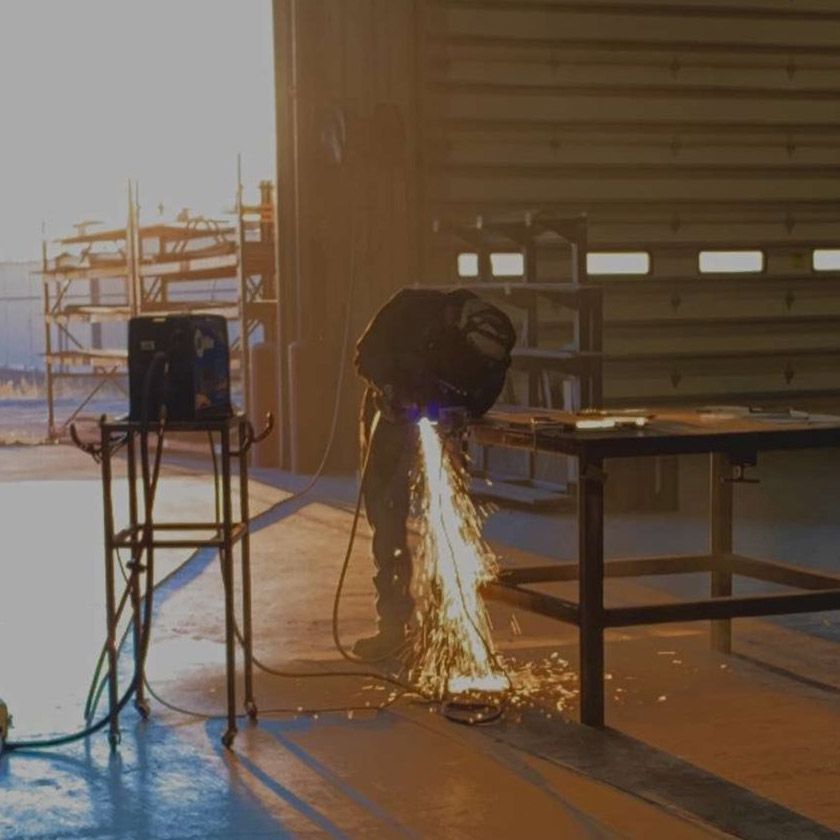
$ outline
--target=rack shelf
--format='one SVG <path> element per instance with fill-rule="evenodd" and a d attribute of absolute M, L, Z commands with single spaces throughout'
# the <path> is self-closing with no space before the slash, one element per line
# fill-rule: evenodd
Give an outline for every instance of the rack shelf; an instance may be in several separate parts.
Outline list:
<path fill-rule="evenodd" d="M 477 255 L 477 274 L 473 286 L 482 296 L 500 305 L 520 310 L 525 324 L 520 332 L 520 345 L 512 352 L 512 371 L 525 376 L 526 392 L 517 398 L 509 381 L 506 400 L 533 407 L 557 408 L 552 375 L 562 382 L 561 406 L 569 410 L 600 407 L 602 400 L 602 289 L 598 284 L 586 284 L 587 220 L 585 216 L 565 217 L 548 213 L 528 214 L 521 220 L 488 221 L 479 217 L 473 224 L 435 223 L 436 234 L 446 238 L 456 253 L 465 247 Z M 537 481 L 537 454 L 531 453 L 528 458 L 527 479 L 508 476 L 494 478 L 494 491 L 481 490 L 502 502 L 528 497 L 538 504 L 553 505 L 568 498 L 566 486 Z M 570 319 L 571 335 L 562 347 L 547 348 L 544 343 L 540 313 L 541 300 L 567 312 Z M 554 283 L 540 282 L 538 267 L 539 253 L 548 241 L 568 250 L 570 279 Z M 523 277 L 505 283 L 493 277 L 491 254 L 508 251 L 520 252 L 523 262 Z M 486 477 L 490 472 L 489 447 L 482 447 L 478 475 Z M 567 470 L 566 483 L 576 477 Z"/>

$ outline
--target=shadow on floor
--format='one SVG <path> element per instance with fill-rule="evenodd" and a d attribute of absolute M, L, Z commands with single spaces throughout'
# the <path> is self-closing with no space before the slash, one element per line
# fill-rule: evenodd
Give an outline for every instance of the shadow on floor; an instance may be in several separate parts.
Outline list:
<path fill-rule="evenodd" d="M 746 840 L 826 840 L 838 838 L 838 833 L 776 803 L 762 797 L 677 757 L 609 728 L 600 731 L 573 724 L 558 730 L 558 725 L 536 714 L 531 714 L 519 724 L 504 723 L 495 728 L 484 730 L 488 737 L 579 772 L 662 807 L 675 809 L 719 830 Z"/>

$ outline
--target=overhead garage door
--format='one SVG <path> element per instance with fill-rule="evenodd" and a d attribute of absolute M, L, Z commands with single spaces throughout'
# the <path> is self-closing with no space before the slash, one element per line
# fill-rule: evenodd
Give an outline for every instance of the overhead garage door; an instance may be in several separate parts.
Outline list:
<path fill-rule="evenodd" d="M 831 0 L 743 0 L 739 3 L 614 0 L 444 0 L 426 5 L 422 114 L 424 128 L 425 280 L 436 282 L 458 278 L 458 254 L 470 250 L 433 230 L 431 220 L 521 219 L 540 209 L 567 216 L 588 214 L 591 279 L 605 286 L 605 388 L 608 401 L 707 399 L 730 397 L 815 399 L 840 390 L 840 173 L 840 11 Z M 542 250 L 538 280 L 565 280 L 568 262 L 548 244 Z M 561 347 L 568 338 L 569 325 L 559 313 L 544 312 L 546 341 Z"/>

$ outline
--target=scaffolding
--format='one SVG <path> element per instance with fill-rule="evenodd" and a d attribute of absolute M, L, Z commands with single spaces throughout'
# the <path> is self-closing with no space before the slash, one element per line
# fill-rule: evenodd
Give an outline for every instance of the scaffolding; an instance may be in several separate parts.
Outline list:
<path fill-rule="evenodd" d="M 42 269 L 37 273 L 43 285 L 45 348 L 45 375 L 49 438 L 61 439 L 72 422 L 84 416 L 85 409 L 109 386 L 127 396 L 126 323 L 135 315 L 222 314 L 232 326 L 231 359 L 234 386 L 247 413 L 251 400 L 251 343 L 273 337 L 277 318 L 274 239 L 275 205 L 273 183 L 261 181 L 259 203 L 246 205 L 240 177 L 232 222 L 181 213 L 174 220 L 141 225 L 136 185 L 129 184 L 126 227 L 91 231 L 99 222 L 81 222 L 73 235 L 57 239 L 58 252 L 51 255 L 46 239 L 42 245 Z M 71 393 L 60 399 L 59 390 Z"/>

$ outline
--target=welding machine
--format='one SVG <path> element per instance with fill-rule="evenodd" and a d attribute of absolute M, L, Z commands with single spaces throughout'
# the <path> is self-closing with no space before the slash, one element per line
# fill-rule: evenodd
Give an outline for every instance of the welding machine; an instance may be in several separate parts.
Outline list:
<path fill-rule="evenodd" d="M 232 413 L 230 397 L 230 356 L 226 320 L 220 315 L 137 316 L 130 320 L 128 333 L 130 420 L 157 420 L 164 406 L 168 421 L 190 421 L 227 417 Z"/>

